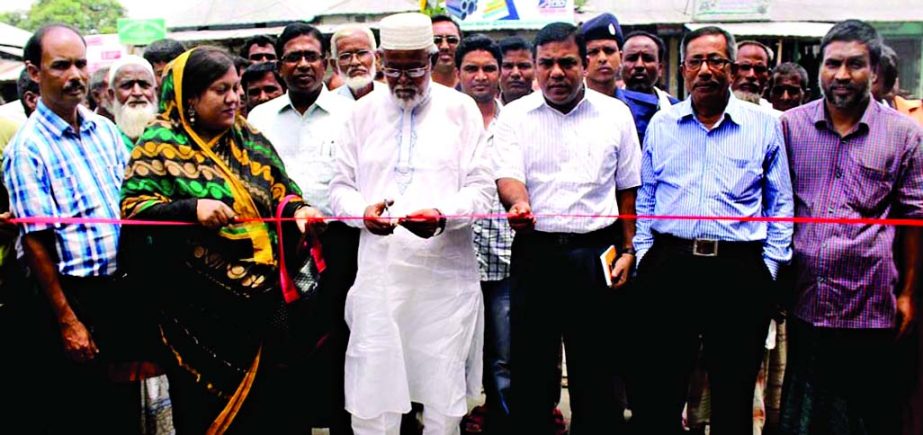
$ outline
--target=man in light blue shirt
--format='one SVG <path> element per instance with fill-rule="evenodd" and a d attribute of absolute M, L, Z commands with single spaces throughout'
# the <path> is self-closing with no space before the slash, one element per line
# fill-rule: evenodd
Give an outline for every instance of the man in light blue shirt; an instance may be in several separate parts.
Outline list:
<path fill-rule="evenodd" d="M 690 33 L 684 38 L 682 71 L 691 98 L 655 115 L 647 130 L 642 158 L 642 185 L 637 194 L 637 215 L 727 217 L 733 219 L 638 219 L 634 245 L 638 255 L 639 304 L 656 309 L 656 322 L 643 315 L 637 338 L 639 364 L 637 396 L 631 399 L 641 433 L 671 434 L 680 432 L 680 419 L 692 363 L 704 341 L 707 369 L 712 390 L 712 430 L 716 433 L 747 433 L 752 431 L 752 396 L 768 326 L 776 273 L 791 257 L 792 223 L 743 221 L 735 218 L 790 217 L 793 213 L 792 188 L 780 126 L 774 116 L 756 106 L 737 100 L 730 91 L 731 64 L 735 61 L 734 38 L 721 28 L 707 27 Z"/>

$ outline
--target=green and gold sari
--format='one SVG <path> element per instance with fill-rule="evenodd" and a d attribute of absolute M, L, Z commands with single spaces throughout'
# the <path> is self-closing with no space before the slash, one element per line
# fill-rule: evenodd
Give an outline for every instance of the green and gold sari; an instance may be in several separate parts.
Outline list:
<path fill-rule="evenodd" d="M 137 219 L 196 222 L 196 201 L 204 199 L 221 200 L 235 211 L 241 221 L 214 231 L 201 226 L 126 227 L 123 231 L 129 233 L 132 243 L 124 243 L 129 271 L 145 278 L 161 307 L 161 330 L 164 343 L 176 364 L 211 394 L 228 402 L 222 413 L 228 425 L 246 397 L 259 366 L 261 350 L 282 300 L 279 284 L 278 246 L 275 224 L 246 219 L 273 217 L 280 208 L 283 216 L 290 217 L 304 204 L 290 195 L 300 196 L 300 189 L 290 180 L 278 155 L 267 139 L 254 129 L 239 114 L 232 128 L 208 142 L 203 141 L 186 117 L 181 85 L 187 61 L 194 48 L 180 56 L 169 66 L 162 84 L 161 114 L 144 132 L 133 149 L 123 185 L 121 207 L 124 219 Z M 295 228 L 287 223 L 286 232 Z"/>

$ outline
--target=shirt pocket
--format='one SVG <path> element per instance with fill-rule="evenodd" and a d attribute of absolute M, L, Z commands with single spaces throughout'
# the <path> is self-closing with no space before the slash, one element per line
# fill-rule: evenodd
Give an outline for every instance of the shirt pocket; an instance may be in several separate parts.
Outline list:
<path fill-rule="evenodd" d="M 721 192 L 725 194 L 730 199 L 736 201 L 748 201 L 760 198 L 761 192 L 761 186 L 763 174 L 762 162 L 756 159 L 725 157 L 721 162 L 718 168 L 718 177 L 720 184 Z"/>
<path fill-rule="evenodd" d="M 852 167 L 847 180 L 847 201 L 850 207 L 858 212 L 863 216 L 880 216 L 890 200 L 890 194 L 893 188 L 894 178 L 893 173 L 886 167 L 880 167 L 872 163 L 852 158 Z"/>
<path fill-rule="evenodd" d="M 322 184 L 329 184 L 336 172 L 335 161 L 335 155 L 336 143 L 335 139 L 328 135 L 326 135 L 317 141 L 316 146 L 312 147 L 315 151 L 308 153 L 303 153 L 303 163 L 312 177 Z"/>
<path fill-rule="evenodd" d="M 586 141 L 586 148 L 584 152 L 575 154 L 572 158 L 577 157 L 582 159 L 584 170 L 577 174 L 577 181 L 594 184 L 601 183 L 605 184 L 607 180 L 614 180 L 618 164 L 617 140 L 605 137 L 600 138 L 593 138 Z"/>

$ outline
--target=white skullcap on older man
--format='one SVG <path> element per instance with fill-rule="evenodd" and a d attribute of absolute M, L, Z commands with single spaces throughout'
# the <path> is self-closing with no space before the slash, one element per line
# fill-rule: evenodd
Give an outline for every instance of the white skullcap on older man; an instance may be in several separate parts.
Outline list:
<path fill-rule="evenodd" d="M 114 86 L 114 80 L 119 70 L 124 67 L 130 65 L 137 65 L 143 68 L 150 73 L 151 77 L 156 78 L 151 65 L 147 60 L 142 57 L 135 55 L 126 55 L 115 61 L 110 67 L 108 74 L 107 81 L 109 84 L 110 88 Z"/>
<path fill-rule="evenodd" d="M 432 51 L 435 47 L 433 39 L 432 23 L 429 17 L 420 13 L 402 13 L 385 17 L 379 24 L 381 41 L 380 48 L 384 50 L 425 50 Z"/>

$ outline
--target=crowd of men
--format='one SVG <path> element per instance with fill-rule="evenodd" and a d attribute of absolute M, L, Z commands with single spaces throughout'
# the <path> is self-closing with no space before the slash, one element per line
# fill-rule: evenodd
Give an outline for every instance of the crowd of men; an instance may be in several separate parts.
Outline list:
<path fill-rule="evenodd" d="M 331 260 L 325 290 L 334 294 L 331 311 L 344 320 L 337 368 L 326 374 L 342 386 L 336 396 L 318 400 L 341 405 L 345 420 L 331 424 L 334 433 L 395 434 L 421 423 L 405 416 L 422 410 L 422 433 L 557 434 L 565 430 L 558 406 L 565 357 L 573 434 L 677 434 L 708 427 L 712 434 L 923 434 L 923 389 L 915 360 L 923 355 L 916 327 L 923 242 L 920 227 L 868 220 L 923 218 L 923 112 L 920 102 L 898 96 L 897 57 L 870 25 L 857 19 L 837 23 L 821 41 L 820 99 L 808 102 L 808 71 L 794 63 L 779 63 L 770 47 L 711 26 L 686 33 L 679 49 L 687 98 L 681 101 L 660 88 L 667 48 L 657 35 L 639 30 L 624 35 L 615 16 L 606 13 L 579 25 L 549 23 L 531 42 L 516 36 L 496 41 L 482 34 L 466 35 L 450 17 L 402 13 L 382 20 L 380 44 L 367 26 L 345 25 L 328 38 L 308 23 L 289 24 L 278 38 L 260 35 L 244 42 L 239 70 L 242 115 L 271 142 L 308 204 L 334 219 L 320 238 Z M 3 339 L 23 355 L 3 368 L 49 378 L 67 401 L 25 410 L 47 396 L 21 399 L 19 419 L 66 413 L 41 425 L 52 431 L 108 427 L 93 415 L 157 432 L 144 418 L 137 380 L 158 379 L 156 370 L 83 369 L 102 351 L 94 337 L 112 334 L 82 317 L 70 294 L 99 291 L 112 298 L 126 283 L 117 262 L 118 236 L 93 226 L 37 221 L 9 224 L 9 217 L 119 218 L 118 197 L 127 150 L 144 143 L 144 129 L 157 115 L 162 71 L 187 48 L 175 41 L 161 40 L 93 75 L 87 73 L 85 42 L 74 30 L 52 25 L 25 54 L 26 70 L 17 87 L 29 121 L 7 140 L 2 169 L 11 212 L 3 214 L 2 331 L 29 327 L 55 330 L 72 369 L 61 375 L 39 374 L 43 355 L 30 341 L 37 333 Z M 484 391 L 487 403 L 469 411 L 466 399 Z M 43 304 L 10 289 L 34 286 Z M 112 306 L 111 323 L 125 317 L 124 306 Z M 109 402 L 83 401 L 94 388 Z"/>

